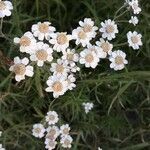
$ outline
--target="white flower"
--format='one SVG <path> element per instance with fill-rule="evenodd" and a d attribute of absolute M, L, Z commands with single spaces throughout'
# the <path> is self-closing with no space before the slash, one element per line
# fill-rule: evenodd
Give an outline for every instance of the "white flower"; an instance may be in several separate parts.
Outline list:
<path fill-rule="evenodd" d="M 104 38 L 108 38 L 106 39 L 111 40 L 115 38 L 117 36 L 115 34 L 119 32 L 117 26 L 114 21 L 113 21 L 109 19 L 107 20 L 104 21 L 106 22 L 102 22 L 101 25 L 102 26 L 99 31 L 102 33 L 102 37 Z"/>
<path fill-rule="evenodd" d="M 45 130 L 47 131 L 46 138 L 52 140 L 54 140 L 59 136 L 60 132 L 59 128 L 56 126 L 50 126 Z"/>
<path fill-rule="evenodd" d="M 98 147 L 98 150 L 102 150 L 102 148 Z"/>
<path fill-rule="evenodd" d="M 51 23 L 49 22 L 42 22 L 44 23 L 39 22 L 36 24 L 32 25 L 32 31 L 35 37 L 36 37 L 40 40 L 44 40 L 44 38 L 47 40 L 49 40 L 51 34 L 55 32 L 53 31 L 56 31 L 55 27 L 51 26 L 50 27 Z"/>
<path fill-rule="evenodd" d="M 36 61 L 38 66 L 40 66 L 40 67 L 44 65 L 44 62 L 49 61 L 47 62 L 51 62 L 53 60 L 52 53 L 53 52 L 52 48 L 50 48 L 48 44 L 44 44 L 43 42 L 38 42 L 36 45 L 35 50 L 34 48 L 33 54 L 32 52 L 30 57 L 31 61 Z"/>
<path fill-rule="evenodd" d="M 91 103 L 87 102 L 89 103 L 85 103 L 81 104 L 84 106 L 85 113 L 87 114 L 93 107 L 94 106 L 93 103 Z"/>
<path fill-rule="evenodd" d="M 11 10 L 13 10 L 13 6 L 11 2 L 10 1 L 6 1 L 0 0 L 0 18 L 2 18 L 6 16 L 11 16 Z"/>
<path fill-rule="evenodd" d="M 102 37 L 99 42 L 98 40 L 96 43 L 96 44 L 98 47 L 97 54 L 98 52 L 99 58 L 106 58 L 108 54 L 109 55 L 110 55 L 112 51 L 113 47 L 113 45 L 106 40 L 106 42 Z"/>
<path fill-rule="evenodd" d="M 72 38 L 71 35 L 67 35 L 67 33 L 65 32 L 59 32 L 51 34 L 51 38 L 53 38 L 49 40 L 50 43 L 54 45 L 53 48 L 55 50 L 58 52 L 62 52 L 66 50 L 66 48 L 70 47 L 69 46 L 69 42 Z"/>
<path fill-rule="evenodd" d="M 58 58 L 57 63 L 52 63 L 51 66 L 50 71 L 54 73 L 54 75 L 62 75 L 67 76 L 68 71 L 69 73 L 68 63 L 61 59 L 59 59 Z"/>
<path fill-rule="evenodd" d="M 94 68 L 98 65 L 99 59 L 95 52 L 88 49 L 84 49 L 84 50 L 80 52 L 80 58 L 79 62 L 82 64 L 85 64 L 85 67 L 89 68 L 90 67 Z"/>
<path fill-rule="evenodd" d="M 79 56 L 76 52 L 75 54 L 75 49 L 67 49 L 67 50 L 63 52 L 63 54 L 62 59 L 68 63 L 70 64 L 73 63 L 78 62 L 79 58 Z"/>
<path fill-rule="evenodd" d="M 45 148 L 49 150 L 55 149 L 57 142 L 53 140 L 51 140 L 47 138 L 46 137 L 45 144 L 46 145 Z"/>
<path fill-rule="evenodd" d="M 49 111 L 46 116 L 46 123 L 47 121 L 49 125 L 56 124 L 58 121 L 59 120 L 58 115 L 55 111 Z"/>
<path fill-rule="evenodd" d="M 128 3 L 131 8 L 133 9 L 133 13 L 135 14 L 139 14 L 141 11 L 141 7 L 140 9 L 138 0 L 131 0 L 133 1 L 129 1 L 129 3 Z"/>
<path fill-rule="evenodd" d="M 135 16 L 131 16 L 131 20 L 130 18 L 129 23 L 134 25 L 135 27 L 137 25 L 139 21 L 137 17 Z"/>
<path fill-rule="evenodd" d="M 62 136 L 68 135 L 70 130 L 69 124 L 65 124 L 60 127 L 60 132 Z"/>
<path fill-rule="evenodd" d="M 79 25 L 83 28 L 83 31 L 87 33 L 90 38 L 95 38 L 96 34 L 96 32 L 98 29 L 98 27 L 96 26 L 94 26 L 94 21 L 91 20 L 91 18 L 85 18 L 84 21 L 79 21 Z"/>
<path fill-rule="evenodd" d="M 49 86 L 45 89 L 47 92 L 53 92 L 53 94 L 54 98 L 58 98 L 59 96 L 64 94 L 67 90 L 67 86 L 68 84 L 66 80 L 66 77 L 62 76 L 52 75 L 54 76 L 50 76 L 47 81 L 47 85 Z"/>
<path fill-rule="evenodd" d="M 2 144 L 0 144 L 0 150 L 4 150 L 6 149 L 2 147 Z"/>
<path fill-rule="evenodd" d="M 90 40 L 93 39 L 89 37 L 87 32 L 84 31 L 82 27 L 78 27 L 78 28 L 73 30 L 72 33 L 72 38 L 77 41 L 75 42 L 77 46 L 78 45 L 80 44 L 84 47 L 88 45 L 90 45 Z"/>
<path fill-rule="evenodd" d="M 43 125 L 39 123 L 38 124 L 34 124 L 33 127 L 32 132 L 33 136 L 40 138 L 44 137 L 45 129 Z"/>
<path fill-rule="evenodd" d="M 127 34 L 128 41 L 129 45 L 129 47 L 131 47 L 135 50 L 139 49 L 139 47 L 143 45 L 141 38 L 142 38 L 142 35 L 137 33 L 136 31 L 132 32 L 130 30 Z"/>
<path fill-rule="evenodd" d="M 71 136 L 69 135 L 65 135 L 67 136 L 64 136 L 61 138 L 60 143 L 61 143 L 63 148 L 71 148 L 71 144 L 73 140 Z"/>
<path fill-rule="evenodd" d="M 31 77 L 32 77 L 34 73 L 33 71 L 33 67 L 29 65 L 28 66 L 29 60 L 29 59 L 25 57 L 26 58 L 20 59 L 19 57 L 15 57 L 14 60 L 14 64 L 8 69 L 11 71 L 15 73 L 15 77 L 16 81 L 20 82 L 21 80 L 25 79 L 25 75 Z"/>
<path fill-rule="evenodd" d="M 21 45 L 20 46 L 20 52 L 32 53 L 33 49 L 34 50 L 36 43 L 36 39 L 34 38 L 32 33 L 30 32 L 26 32 L 21 38 L 15 37 L 14 39 L 14 43 Z"/>
<path fill-rule="evenodd" d="M 76 84 L 74 83 L 76 80 L 76 79 L 73 74 L 70 74 L 67 78 L 67 80 L 66 80 L 68 84 L 67 87 L 69 90 L 74 90 L 72 89 L 76 87 Z"/>
<path fill-rule="evenodd" d="M 128 62 L 125 58 L 126 58 L 126 54 L 122 51 L 120 50 L 119 50 L 112 52 L 112 53 L 109 59 L 111 61 L 110 68 L 112 68 L 117 71 L 117 70 L 121 70 L 126 66 L 124 65 L 129 63 Z"/>

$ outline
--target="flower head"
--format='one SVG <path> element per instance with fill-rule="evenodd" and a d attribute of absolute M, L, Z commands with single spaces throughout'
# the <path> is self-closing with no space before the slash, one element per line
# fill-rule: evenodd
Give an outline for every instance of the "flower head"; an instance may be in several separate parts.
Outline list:
<path fill-rule="evenodd" d="M 129 63 L 128 62 L 125 58 L 126 58 L 126 54 L 122 51 L 121 50 L 117 50 L 117 51 L 112 52 L 111 56 L 109 58 L 110 62 L 111 60 L 110 68 L 112 68 L 117 71 L 117 70 L 121 70 L 126 66 L 124 65 Z"/>
<path fill-rule="evenodd" d="M 139 49 L 141 45 L 142 47 L 143 44 L 141 39 L 142 37 L 142 35 L 137 33 L 136 31 L 132 32 L 130 30 L 127 34 L 128 41 L 129 45 L 129 47 L 131 47 L 135 50 Z"/>
<path fill-rule="evenodd" d="M 47 131 L 46 138 L 52 140 L 54 140 L 59 136 L 60 132 L 58 127 L 56 126 L 50 126 L 45 130 Z"/>
<path fill-rule="evenodd" d="M 20 59 L 19 57 L 15 57 L 14 60 L 14 64 L 8 69 L 11 71 L 15 73 L 15 77 L 16 81 L 20 82 L 21 80 L 25 79 L 25 75 L 26 76 L 32 77 L 34 73 L 33 71 L 33 67 L 29 65 L 28 66 L 29 60 L 29 59 L 25 57 L 26 58 Z"/>
<path fill-rule="evenodd" d="M 68 135 L 70 130 L 69 124 L 65 124 L 60 127 L 60 132 L 62 136 Z"/>
<path fill-rule="evenodd" d="M 71 144 L 73 140 L 71 136 L 69 135 L 65 135 L 67 136 L 62 136 L 60 142 L 61 143 L 63 148 L 71 148 Z"/>
<path fill-rule="evenodd" d="M 53 51 L 52 48 L 49 47 L 49 45 L 42 42 L 38 42 L 36 45 L 36 46 L 33 52 L 32 52 L 30 57 L 31 61 L 36 61 L 38 66 L 40 66 L 40 67 L 44 65 L 44 62 L 49 61 L 47 62 L 51 62 L 53 59 L 52 55 Z"/>
<path fill-rule="evenodd" d="M 129 5 L 132 9 L 134 14 L 139 14 L 141 11 L 141 7 L 140 9 L 138 0 L 132 0 L 130 1 L 129 1 L 128 5 L 129 3 Z"/>
<path fill-rule="evenodd" d="M 90 67 L 94 68 L 98 65 L 99 59 L 96 53 L 95 52 L 88 49 L 84 49 L 84 50 L 80 52 L 80 60 L 79 61 L 81 64 L 85 64 L 85 67 L 89 68 Z"/>
<path fill-rule="evenodd" d="M 48 41 L 53 45 L 54 45 L 53 48 L 55 50 L 58 52 L 62 52 L 66 50 L 69 46 L 69 42 L 72 38 L 71 39 L 71 35 L 67 35 L 67 33 L 65 32 L 59 32 L 51 34 L 51 38 L 53 38 Z"/>
<path fill-rule="evenodd" d="M 13 10 L 13 6 L 11 2 L 6 0 L 7 1 L 0 0 L 0 18 L 2 18 L 6 16 L 11 16 L 11 10 Z"/>
<path fill-rule="evenodd" d="M 137 25 L 139 21 L 137 17 L 135 16 L 131 16 L 131 20 L 130 18 L 129 23 L 134 25 L 135 27 Z"/>
<path fill-rule="evenodd" d="M 40 124 L 34 124 L 33 127 L 32 132 L 33 136 L 40 138 L 44 137 L 45 129 L 43 125 L 39 123 Z"/>
<path fill-rule="evenodd" d="M 54 111 L 49 111 L 47 114 L 46 119 L 46 123 L 47 121 L 49 125 L 53 125 L 57 123 L 59 119 L 58 116 L 58 114 Z"/>
<path fill-rule="evenodd" d="M 35 37 L 36 37 L 40 40 L 44 40 L 44 38 L 47 40 L 49 40 L 51 34 L 55 32 L 53 31 L 56 31 L 55 27 L 51 26 L 51 23 L 49 22 L 42 22 L 44 23 L 39 22 L 36 24 L 32 25 L 32 31 Z"/>
<path fill-rule="evenodd" d="M 46 137 L 45 144 L 46 145 L 45 148 L 49 150 L 55 149 L 55 148 L 57 144 L 57 142 L 53 140 L 51 140 L 47 138 Z"/>
<path fill-rule="evenodd" d="M 118 33 L 119 32 L 117 26 L 114 21 L 113 21 L 109 19 L 107 20 L 104 21 L 106 22 L 102 22 L 101 25 L 102 26 L 99 31 L 102 33 L 102 37 L 104 38 L 108 38 L 106 39 L 111 40 L 115 38 L 116 37 L 116 33 Z"/>
<path fill-rule="evenodd" d="M 14 39 L 14 43 L 21 45 L 20 46 L 20 52 L 25 52 L 30 54 L 31 53 L 32 53 L 36 45 L 36 39 L 34 38 L 32 33 L 30 32 L 26 32 L 21 38 L 15 37 Z"/>
<path fill-rule="evenodd" d="M 87 114 L 93 107 L 94 106 L 93 103 L 90 103 L 89 102 L 81 104 L 84 106 L 85 113 Z"/>

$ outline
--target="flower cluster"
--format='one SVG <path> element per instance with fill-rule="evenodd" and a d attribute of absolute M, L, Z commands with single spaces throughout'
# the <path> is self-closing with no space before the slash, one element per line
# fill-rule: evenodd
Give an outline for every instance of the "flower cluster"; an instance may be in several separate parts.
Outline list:
<path fill-rule="evenodd" d="M 60 95 L 64 95 L 65 91 L 72 90 L 76 87 L 75 80 L 76 82 L 75 73 L 80 70 L 81 64 L 88 68 L 96 68 L 102 59 L 106 59 L 110 61 L 110 68 L 114 69 L 115 71 L 123 69 L 128 62 L 126 59 L 126 55 L 123 51 L 122 47 L 118 48 L 114 48 L 114 46 L 112 42 L 116 37 L 119 32 L 118 25 L 115 20 L 108 19 L 103 22 L 101 22 L 100 27 L 97 27 L 94 22 L 91 18 L 86 18 L 82 21 L 79 21 L 79 26 L 75 29 L 74 29 L 70 35 L 66 32 L 56 32 L 56 28 L 52 26 L 50 22 L 39 22 L 36 24 L 32 25 L 31 31 L 26 32 L 25 34 L 20 37 L 14 37 L 14 43 L 19 45 L 20 52 L 29 55 L 22 59 L 18 57 L 14 57 L 14 64 L 10 67 L 10 71 L 13 71 L 15 74 L 15 78 L 18 82 L 22 80 L 27 76 L 32 77 L 34 73 L 33 65 L 37 65 L 39 67 L 43 67 L 48 66 L 49 70 L 46 68 L 49 76 L 46 82 L 47 86 L 45 91 L 53 93 L 53 97 L 57 99 Z M 142 44 L 141 38 L 143 36 L 135 31 L 133 32 L 130 31 L 127 33 L 128 45 L 134 49 L 139 49 Z M 133 14 L 137 14 L 141 11 L 137 0 L 133 0 L 131 1 L 127 1 L 128 6 L 133 9 Z M 139 22 L 136 16 L 132 16 L 129 22 L 135 25 Z M 74 41 L 78 48 L 71 48 L 70 41 Z M 100 39 L 97 38 L 97 34 L 101 35 Z"/>
<path fill-rule="evenodd" d="M 49 150 L 55 149 L 56 146 L 58 142 L 58 138 L 60 137 L 60 142 L 59 142 L 63 148 L 71 148 L 71 144 L 73 140 L 71 136 L 69 135 L 70 129 L 70 128 L 68 124 L 64 124 L 59 127 L 58 126 L 57 124 L 59 120 L 58 115 L 55 111 L 49 111 L 46 116 L 44 125 L 40 123 L 36 124 L 33 125 L 33 129 L 32 130 L 33 136 L 38 137 L 36 138 L 41 138 L 45 136 L 45 148 Z"/>
<path fill-rule="evenodd" d="M 11 16 L 11 10 L 13 10 L 13 7 L 11 2 L 6 0 L 7 1 L 0 0 L 0 18 L 4 18 L 6 16 Z"/>

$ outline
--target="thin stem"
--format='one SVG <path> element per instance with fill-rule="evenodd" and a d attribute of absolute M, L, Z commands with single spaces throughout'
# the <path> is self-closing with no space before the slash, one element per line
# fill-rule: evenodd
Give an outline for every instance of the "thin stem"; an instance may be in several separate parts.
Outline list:
<path fill-rule="evenodd" d="M 0 36 L 4 36 L 3 31 L 2 33 L 3 23 L 3 18 L 1 18 L 0 23 Z"/>
<path fill-rule="evenodd" d="M 129 43 L 126 42 L 122 43 L 114 45 L 114 47 L 116 47 L 123 46 L 128 44 Z"/>
<path fill-rule="evenodd" d="M 114 20 L 115 20 L 122 16 L 127 12 L 129 11 L 127 10 L 125 11 L 121 14 L 115 17 Z"/>

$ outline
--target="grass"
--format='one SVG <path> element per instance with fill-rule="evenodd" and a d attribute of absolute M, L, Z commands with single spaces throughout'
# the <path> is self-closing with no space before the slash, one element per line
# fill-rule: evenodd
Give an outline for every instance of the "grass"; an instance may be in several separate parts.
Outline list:
<path fill-rule="evenodd" d="M 143 34 L 143 47 L 138 51 L 134 51 L 126 46 L 117 45 L 126 40 L 125 34 L 130 30 L 135 30 L 132 26 L 127 24 L 125 20 L 129 19 L 130 15 L 128 13 L 125 17 L 121 17 L 119 38 L 115 42 L 116 49 L 122 48 L 126 52 L 129 63 L 124 71 L 115 72 L 109 68 L 109 64 L 107 60 L 103 60 L 95 70 L 82 68 L 80 74 L 77 74 L 77 88 L 74 90 L 57 99 L 53 99 L 52 95 L 45 93 L 45 82 L 48 76 L 44 74 L 43 70 L 35 68 L 35 76 L 20 83 L 16 83 L 13 78 L 14 77 L 8 70 L 10 64 L 14 56 L 22 56 L 25 54 L 19 54 L 18 47 L 13 44 L 13 37 L 20 36 L 31 28 L 31 25 L 39 21 L 49 20 L 56 27 L 58 31 L 66 31 L 70 33 L 78 24 L 78 21 L 86 17 L 91 17 L 99 27 L 100 22 L 108 18 L 113 18 L 115 11 L 123 5 L 124 1 L 120 0 L 53 0 L 13 0 L 14 10 L 11 18 L 4 19 L 3 24 L 3 32 L 5 36 L 0 35 L 0 121 L 0 128 L 3 132 L 3 136 L 0 141 L 5 146 L 7 150 L 43 150 L 44 146 L 43 141 L 35 138 L 31 134 L 32 125 L 41 121 L 49 109 L 57 111 L 61 118 L 62 122 L 66 122 L 70 123 L 74 140 L 72 150 L 96 150 L 99 145 L 105 150 L 150 150 L 150 119 L 149 115 L 150 111 L 150 36 L 150 5 L 149 0 L 140 1 L 143 10 L 140 16 L 140 23 L 135 29 Z M 81 106 L 85 101 L 92 101 L 95 105 L 93 110 L 87 116 L 84 112 Z"/>

